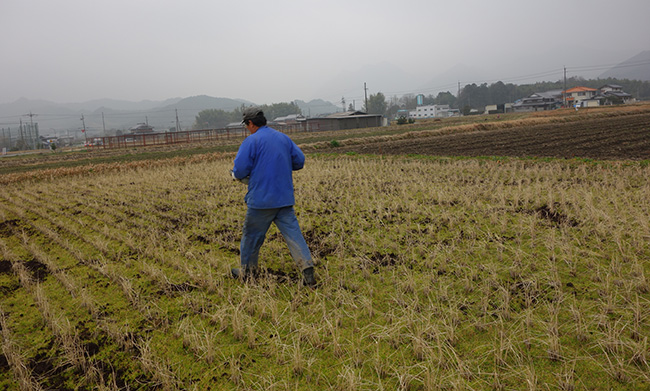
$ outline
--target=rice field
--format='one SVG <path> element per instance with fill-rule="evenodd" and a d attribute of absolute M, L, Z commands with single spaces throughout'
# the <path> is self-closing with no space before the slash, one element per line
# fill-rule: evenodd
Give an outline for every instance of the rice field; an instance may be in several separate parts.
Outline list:
<path fill-rule="evenodd" d="M 178 160 L 172 164 L 131 164 L 104 170 L 78 170 L 7 183 L 0 188 L 0 322 L 1 330 L 0 383 L 4 389 L 193 390 L 439 390 L 495 389 L 560 390 L 599 389 L 634 390 L 648 388 L 650 369 L 648 364 L 650 243 L 650 168 L 643 162 L 606 162 L 504 158 L 482 159 L 326 154 L 309 154 L 305 169 L 294 173 L 298 217 L 317 264 L 318 289 L 304 288 L 280 234 L 272 227 L 260 257 L 263 277 L 247 284 L 230 278 L 230 268 L 238 265 L 239 241 L 245 210 L 245 187 L 228 176 L 233 155 L 219 154 Z"/>

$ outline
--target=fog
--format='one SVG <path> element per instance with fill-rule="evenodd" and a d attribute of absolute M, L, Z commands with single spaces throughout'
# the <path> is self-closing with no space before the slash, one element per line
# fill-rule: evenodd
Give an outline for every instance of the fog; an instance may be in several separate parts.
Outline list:
<path fill-rule="evenodd" d="M 64 103 L 106 98 L 135 101 L 204 95 L 242 99 L 261 104 L 320 98 L 332 101 L 361 99 L 367 82 L 368 92 L 390 94 L 456 92 L 456 83 L 507 81 L 520 85 L 538 80 L 559 80 L 565 66 L 570 76 L 594 77 L 609 67 L 650 48 L 650 4 L 647 0 L 593 1 L 553 0 L 542 2 L 500 0 L 489 2 L 481 0 L 430 1 L 338 0 L 311 2 L 287 0 L 265 1 L 155 0 L 3 0 L 0 4 L 0 48 L 2 52 L 0 103 L 8 103 L 23 97 Z"/>

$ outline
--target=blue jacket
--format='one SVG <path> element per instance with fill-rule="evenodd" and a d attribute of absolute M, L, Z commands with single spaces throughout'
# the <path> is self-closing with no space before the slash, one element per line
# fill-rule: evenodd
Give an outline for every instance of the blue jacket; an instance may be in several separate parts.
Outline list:
<path fill-rule="evenodd" d="M 233 174 L 238 179 L 249 177 L 248 190 L 245 199 L 247 206 L 254 209 L 268 209 L 292 206 L 295 202 L 292 175 L 292 171 L 304 168 L 305 156 L 298 146 L 286 135 L 267 126 L 263 126 L 243 141 L 234 160 Z"/>

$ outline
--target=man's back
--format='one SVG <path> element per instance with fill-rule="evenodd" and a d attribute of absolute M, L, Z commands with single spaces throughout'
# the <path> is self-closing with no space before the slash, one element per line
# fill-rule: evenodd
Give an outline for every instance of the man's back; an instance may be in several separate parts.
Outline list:
<path fill-rule="evenodd" d="M 244 140 L 235 159 L 233 172 L 236 177 L 241 179 L 250 176 L 248 184 L 248 192 L 245 199 L 248 206 L 252 208 L 261 209 L 277 208 L 294 205 L 292 171 L 303 168 L 305 158 L 303 153 L 288 136 L 264 125 Z"/>

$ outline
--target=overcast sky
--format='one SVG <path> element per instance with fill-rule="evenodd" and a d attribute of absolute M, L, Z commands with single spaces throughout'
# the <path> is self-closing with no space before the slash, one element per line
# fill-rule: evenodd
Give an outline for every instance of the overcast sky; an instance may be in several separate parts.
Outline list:
<path fill-rule="evenodd" d="M 386 61 L 416 79 L 436 84 L 435 77 L 459 65 L 483 71 L 482 75 L 502 79 L 513 78 L 515 83 L 522 84 L 516 77 L 588 66 L 613 65 L 650 48 L 650 0 L 554 0 L 538 1 L 516 0 L 399 0 L 333 0 L 327 1 L 265 0 L 0 0 L 0 76 L 0 103 L 10 103 L 22 97 L 66 103 L 105 98 L 139 101 L 203 95 L 244 99 L 260 104 L 319 98 L 336 101 L 345 95 L 351 99 L 363 96 L 363 79 L 332 89 L 337 78 Z M 375 93 L 385 86 L 369 85 L 369 93 Z"/>

